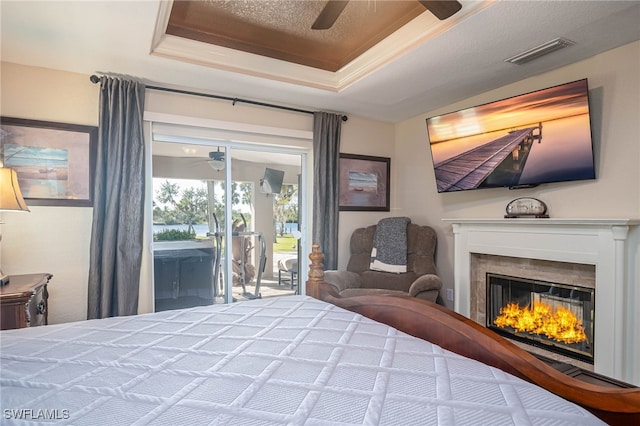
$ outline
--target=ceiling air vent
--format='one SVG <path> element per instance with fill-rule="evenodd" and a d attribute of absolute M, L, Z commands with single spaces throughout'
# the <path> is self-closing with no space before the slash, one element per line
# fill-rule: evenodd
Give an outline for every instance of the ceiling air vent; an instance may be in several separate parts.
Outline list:
<path fill-rule="evenodd" d="M 542 56 L 574 44 L 576 43 L 564 38 L 557 38 L 550 41 L 506 59 L 505 62 L 507 62 L 520 65 L 538 58 Z"/>

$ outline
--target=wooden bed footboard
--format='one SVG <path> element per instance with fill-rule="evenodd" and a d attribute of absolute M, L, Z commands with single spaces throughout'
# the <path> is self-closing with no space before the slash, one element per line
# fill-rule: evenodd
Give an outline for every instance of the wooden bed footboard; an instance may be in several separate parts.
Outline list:
<path fill-rule="evenodd" d="M 616 425 L 640 424 L 640 388 L 616 389 L 587 383 L 563 374 L 501 336 L 465 317 L 437 304 L 411 297 L 393 296 L 374 296 L 340 297 L 331 286 L 323 281 L 324 275 L 322 261 L 324 256 L 319 250 L 319 246 L 314 245 L 310 256 L 311 262 L 306 291 L 308 295 L 386 324 L 406 333 L 438 345 L 443 348 L 502 370 L 539 386 L 565 399 L 578 404 L 609 424 Z"/>

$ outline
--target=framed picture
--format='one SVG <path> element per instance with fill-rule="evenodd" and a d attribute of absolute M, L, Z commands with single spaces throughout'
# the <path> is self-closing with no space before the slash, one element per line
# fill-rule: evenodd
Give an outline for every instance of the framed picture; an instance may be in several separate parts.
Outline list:
<path fill-rule="evenodd" d="M 63 206 L 93 206 L 93 181 L 96 157 L 98 127 L 4 117 L 0 117 L 0 153 L 4 167 L 10 167 L 16 171 L 21 191 L 28 205 Z"/>
<path fill-rule="evenodd" d="M 340 184 L 339 210 L 344 211 L 390 211 L 390 158 L 348 154 L 341 153 L 339 166 Z"/>

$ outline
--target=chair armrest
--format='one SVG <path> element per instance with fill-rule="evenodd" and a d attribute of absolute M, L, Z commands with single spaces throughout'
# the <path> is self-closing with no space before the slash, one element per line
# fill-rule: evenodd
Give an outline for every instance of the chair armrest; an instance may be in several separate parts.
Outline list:
<path fill-rule="evenodd" d="M 439 291 L 442 286 L 442 282 L 440 278 L 436 275 L 432 274 L 426 274 L 419 277 L 414 281 L 409 289 L 409 295 L 416 297 L 420 293 L 426 291 L 433 291 L 431 290 Z"/>
<path fill-rule="evenodd" d="M 361 288 L 361 279 L 360 275 L 354 272 L 348 271 L 343 271 L 331 270 L 324 272 L 324 281 L 332 286 L 338 294 L 344 290 L 351 288 Z"/>

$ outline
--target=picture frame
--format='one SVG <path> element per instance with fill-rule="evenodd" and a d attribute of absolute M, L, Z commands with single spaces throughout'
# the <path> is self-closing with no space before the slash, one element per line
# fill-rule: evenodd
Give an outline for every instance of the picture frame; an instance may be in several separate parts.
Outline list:
<path fill-rule="evenodd" d="M 390 158 L 364 155 L 341 153 L 339 164 L 339 184 L 340 188 L 339 201 L 339 211 L 390 211 Z"/>
<path fill-rule="evenodd" d="M 70 206 L 89 207 L 93 206 L 93 191 L 98 131 L 98 127 L 9 117 L 0 117 L 0 157 L 4 166 L 12 168 L 16 171 L 22 194 L 29 206 Z"/>

